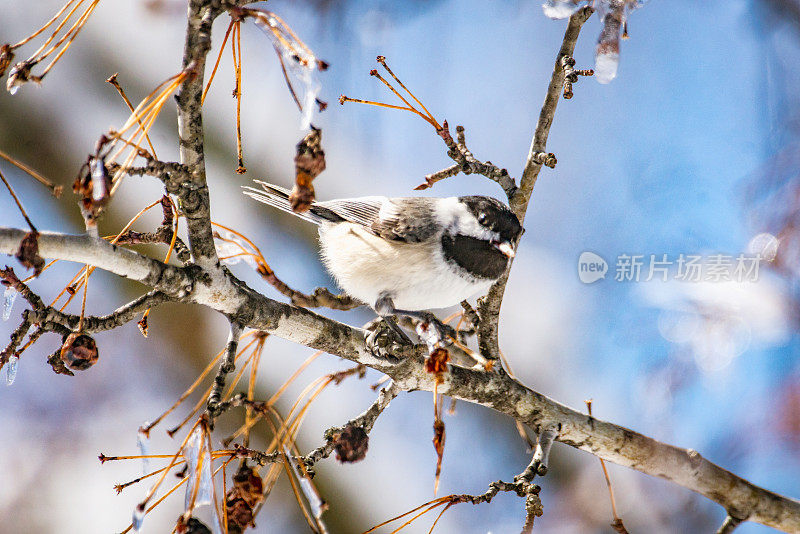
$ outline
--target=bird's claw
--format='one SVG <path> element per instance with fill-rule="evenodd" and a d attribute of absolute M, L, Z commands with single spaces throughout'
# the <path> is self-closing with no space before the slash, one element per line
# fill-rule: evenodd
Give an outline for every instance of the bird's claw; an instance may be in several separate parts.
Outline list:
<path fill-rule="evenodd" d="M 403 345 L 406 344 L 406 340 L 401 338 L 388 324 L 385 320 L 380 320 L 374 322 L 367 327 L 369 331 L 365 340 L 367 349 L 376 357 L 395 363 L 401 360 L 394 354 L 402 350 Z"/>

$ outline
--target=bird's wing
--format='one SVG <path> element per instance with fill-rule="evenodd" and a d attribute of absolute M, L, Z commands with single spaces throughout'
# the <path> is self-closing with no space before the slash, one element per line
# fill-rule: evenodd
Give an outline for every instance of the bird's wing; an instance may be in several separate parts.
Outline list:
<path fill-rule="evenodd" d="M 362 198 L 342 199 L 316 203 L 315 205 L 327 209 L 349 222 L 361 225 L 366 229 L 387 240 L 412 243 L 423 241 L 433 236 L 436 232 L 435 220 L 432 212 L 430 199 L 416 198 L 360 197 Z"/>
<path fill-rule="evenodd" d="M 374 196 L 369 197 L 365 197 L 342 199 L 320 202 L 315 202 L 313 206 L 317 208 L 322 208 L 349 222 L 361 225 L 367 228 L 371 228 L 372 224 L 379 218 L 382 207 L 390 201 L 386 197 Z"/>
<path fill-rule="evenodd" d="M 387 240 L 399 241 L 412 243 L 425 241 L 436 234 L 438 226 L 432 208 L 433 204 L 429 198 L 412 198 L 393 198 L 383 208 L 378 219 L 373 223 L 371 228 L 373 232 Z"/>

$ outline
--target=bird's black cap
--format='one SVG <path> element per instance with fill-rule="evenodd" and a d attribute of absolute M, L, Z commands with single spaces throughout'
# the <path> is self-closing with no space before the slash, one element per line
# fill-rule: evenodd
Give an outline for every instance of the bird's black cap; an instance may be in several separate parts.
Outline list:
<path fill-rule="evenodd" d="M 501 238 L 514 244 L 522 230 L 521 224 L 516 216 L 505 204 L 491 197 L 479 196 L 465 196 L 458 198 L 474 215 L 480 224 L 488 229 L 497 232 Z"/>

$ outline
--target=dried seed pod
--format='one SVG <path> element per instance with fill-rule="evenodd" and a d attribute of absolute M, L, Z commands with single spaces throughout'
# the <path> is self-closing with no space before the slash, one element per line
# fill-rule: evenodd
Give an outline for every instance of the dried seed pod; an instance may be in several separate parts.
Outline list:
<path fill-rule="evenodd" d="M 347 426 L 340 432 L 334 435 L 334 444 L 337 460 L 344 463 L 353 463 L 361 460 L 366 456 L 369 438 L 367 433 L 362 427 L 354 426 Z"/>
<path fill-rule="evenodd" d="M 68 335 L 62 344 L 61 353 L 61 359 L 67 368 L 74 370 L 85 370 L 97 363 L 99 356 L 98 348 L 94 339 L 88 335 L 75 332 Z"/>
<path fill-rule="evenodd" d="M 297 144 L 297 153 L 295 158 L 296 176 L 295 185 L 291 192 L 289 199 L 295 212 L 303 212 L 309 209 L 315 197 L 312 181 L 326 168 L 325 154 L 321 146 L 321 130 L 311 126 L 311 131 Z"/>
<path fill-rule="evenodd" d="M 41 272 L 45 265 L 44 259 L 39 256 L 38 247 L 38 233 L 34 229 L 24 237 L 16 254 L 16 257 L 24 267 L 34 269 L 34 276 L 38 276 Z"/>
<path fill-rule="evenodd" d="M 180 516 L 177 523 L 176 530 L 176 534 L 211 534 L 211 530 L 206 525 L 196 518 L 191 517 L 187 520 L 184 519 L 184 516 Z"/>
<path fill-rule="evenodd" d="M 40 78 L 31 75 L 31 68 L 36 64 L 28 61 L 23 61 L 14 65 L 9 72 L 6 86 L 9 93 L 14 95 L 25 82 L 32 81 L 40 82 Z"/>
<path fill-rule="evenodd" d="M 446 349 L 439 347 L 432 351 L 425 361 L 425 368 L 426 372 L 439 376 L 447 371 L 447 363 L 449 360 L 449 354 Z"/>
<path fill-rule="evenodd" d="M 52 368 L 56 374 L 61 374 L 69 376 L 75 376 L 69 369 L 68 370 L 61 359 L 60 352 L 60 348 L 48 357 L 47 362 Z"/>
<path fill-rule="evenodd" d="M 84 216 L 91 220 L 95 219 L 100 209 L 109 201 L 112 184 L 112 179 L 108 172 L 102 157 L 94 156 L 90 155 L 73 184 L 73 190 L 76 194 L 81 196 L 81 206 L 84 212 Z M 102 147 L 103 138 L 97 143 Z"/>
<path fill-rule="evenodd" d="M 0 47 L 0 75 L 1 77 L 14 59 L 14 54 L 10 44 L 5 44 Z"/>
<path fill-rule="evenodd" d="M 143 337 L 147 338 L 148 336 L 148 318 L 145 314 L 137 323 L 137 325 Z"/>
<path fill-rule="evenodd" d="M 233 497 L 226 500 L 226 509 L 228 525 L 227 526 L 229 532 L 243 532 L 247 527 L 254 526 L 253 519 L 253 507 L 240 497 Z"/>
<path fill-rule="evenodd" d="M 263 497 L 263 482 L 261 477 L 247 465 L 243 464 L 242 466 L 233 477 L 234 487 L 239 490 L 241 496 L 250 504 L 254 504 L 260 501 Z"/>
<path fill-rule="evenodd" d="M 246 464 L 242 465 L 233 477 L 233 487 L 227 492 L 225 505 L 228 520 L 227 529 L 230 534 L 243 532 L 249 527 L 255 526 L 253 509 L 264 497 L 264 491 L 262 478 Z"/>

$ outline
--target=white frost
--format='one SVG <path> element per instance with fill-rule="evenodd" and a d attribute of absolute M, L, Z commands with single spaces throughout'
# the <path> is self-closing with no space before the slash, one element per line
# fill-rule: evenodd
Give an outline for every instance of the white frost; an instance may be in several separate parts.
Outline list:
<path fill-rule="evenodd" d="M 143 524 L 145 513 L 144 508 L 137 505 L 134 509 L 132 516 L 132 526 L 135 531 L 140 531 Z"/>
<path fill-rule="evenodd" d="M 231 232 L 219 228 L 215 233 L 218 237 L 215 241 L 217 251 L 222 263 L 226 265 L 235 265 L 242 261 L 246 262 L 252 269 L 257 269 L 258 265 L 252 253 L 251 247 L 239 237 Z"/>
<path fill-rule="evenodd" d="M 203 442 L 203 434 L 199 425 L 192 433 L 183 449 L 183 455 L 186 461 L 187 467 L 187 474 L 188 480 L 185 495 L 185 510 L 189 510 L 192 505 L 192 497 L 195 492 L 195 487 L 197 480 L 197 470 L 200 459 L 200 454 Z M 199 490 L 195 504 L 200 499 Z"/>
<path fill-rule="evenodd" d="M 316 100 L 321 88 L 317 76 L 319 65 L 317 57 L 303 44 L 299 41 L 284 24 L 269 12 L 263 12 L 255 17 L 255 23 L 272 41 L 273 45 L 281 58 L 289 79 L 295 82 L 291 84 L 299 94 L 296 95 L 301 107 L 301 117 L 300 126 L 302 130 L 308 129 L 310 125 L 317 107 Z M 296 85 L 300 86 L 298 91 Z"/>
<path fill-rule="evenodd" d="M 11 311 L 14 303 L 18 294 L 15 288 L 10 287 L 6 287 L 4 293 L 3 300 L 2 317 L 3 321 L 7 321 L 10 317 Z"/>
<path fill-rule="evenodd" d="M 94 201 L 98 202 L 104 199 L 107 193 L 106 180 L 106 169 L 103 161 L 99 159 L 92 159 L 90 165 L 92 189 L 92 197 Z"/>
<path fill-rule="evenodd" d="M 604 53 L 596 55 L 595 66 L 595 79 L 600 83 L 606 84 L 611 82 L 616 77 L 619 63 L 619 53 Z"/>
<path fill-rule="evenodd" d="M 18 366 L 19 357 L 15 355 L 12 355 L 6 364 L 6 382 L 8 386 L 13 385 L 16 377 Z"/>
<path fill-rule="evenodd" d="M 570 0 L 547 0 L 542 6 L 544 15 L 552 19 L 562 19 L 567 18 L 579 10 L 584 2 L 580 1 L 575 2 Z"/>
<path fill-rule="evenodd" d="M 143 432 L 137 432 L 137 447 L 142 457 L 143 474 L 146 475 L 149 470 L 149 458 L 146 457 L 150 455 L 149 448 L 149 437 Z M 150 421 L 144 423 L 143 427 L 147 427 L 150 425 Z"/>

